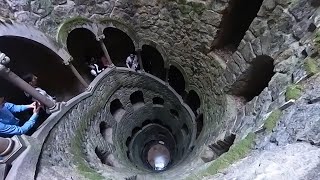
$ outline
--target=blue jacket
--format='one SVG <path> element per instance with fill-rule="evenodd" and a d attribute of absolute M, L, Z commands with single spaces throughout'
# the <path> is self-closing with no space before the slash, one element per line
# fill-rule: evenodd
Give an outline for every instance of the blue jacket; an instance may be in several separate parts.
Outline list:
<path fill-rule="evenodd" d="M 24 134 L 30 129 L 33 127 L 38 117 L 38 114 L 33 114 L 27 122 L 22 126 L 18 126 L 19 122 L 19 118 L 18 120 L 12 113 L 21 112 L 26 110 L 29 108 L 25 105 L 15 105 L 11 103 L 5 103 L 1 109 L 0 107 L 0 137 L 7 137 L 11 135 L 20 135 Z"/>

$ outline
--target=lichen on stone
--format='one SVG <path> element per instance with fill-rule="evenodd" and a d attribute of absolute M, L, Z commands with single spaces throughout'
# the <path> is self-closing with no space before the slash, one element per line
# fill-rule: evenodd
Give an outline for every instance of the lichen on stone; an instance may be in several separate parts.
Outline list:
<path fill-rule="evenodd" d="M 285 93 L 285 97 L 286 101 L 290 100 L 291 99 L 296 100 L 300 98 L 301 96 L 302 91 L 303 87 L 301 85 L 295 84 L 293 85 L 288 86 Z"/>
<path fill-rule="evenodd" d="M 278 109 L 276 110 L 274 110 L 268 117 L 265 121 L 263 127 L 267 132 L 271 132 L 276 126 L 278 121 L 279 121 L 280 116 L 282 115 L 282 111 Z"/>
<path fill-rule="evenodd" d="M 213 175 L 226 168 L 230 165 L 246 157 L 250 152 L 254 143 L 256 135 L 253 133 L 249 133 L 245 138 L 241 140 L 237 143 L 230 147 L 229 151 L 223 154 L 211 163 L 208 168 L 202 172 L 198 175 L 195 176 L 197 177 L 203 177 Z M 194 178 L 190 177 L 188 177 L 192 179 Z"/>
<path fill-rule="evenodd" d="M 320 49 L 320 30 L 318 30 L 315 35 L 315 37 L 314 42 L 316 46 L 318 49 L 319 51 Z"/>
<path fill-rule="evenodd" d="M 311 76 L 315 74 L 319 71 L 318 66 L 316 62 L 313 58 L 308 58 L 304 61 L 304 65 L 305 69 L 308 74 L 309 75 Z"/>
<path fill-rule="evenodd" d="M 80 25 L 88 24 L 93 22 L 88 19 L 81 17 L 77 16 L 79 17 L 74 17 L 67 20 L 62 23 L 58 29 L 57 35 L 56 37 L 57 41 L 61 43 L 65 43 L 68 36 L 73 27 Z"/>

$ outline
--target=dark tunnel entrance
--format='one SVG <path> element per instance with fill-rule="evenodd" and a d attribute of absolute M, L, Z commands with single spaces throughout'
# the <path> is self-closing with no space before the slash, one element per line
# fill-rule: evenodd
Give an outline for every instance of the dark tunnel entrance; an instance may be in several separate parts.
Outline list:
<path fill-rule="evenodd" d="M 222 19 L 220 32 L 218 33 L 218 37 L 213 44 L 213 48 L 220 48 L 227 47 L 232 49 L 230 50 L 235 50 L 238 46 L 240 42 L 243 38 L 245 34 L 253 20 L 256 16 L 262 4 L 263 0 L 232 0 L 229 5 L 229 6 L 224 14 Z"/>
<path fill-rule="evenodd" d="M 103 32 L 105 36 L 104 42 L 106 46 L 113 64 L 114 64 L 119 67 L 126 67 L 126 61 L 127 57 L 132 53 L 135 54 L 135 49 L 134 44 L 132 40 L 127 34 L 120 30 L 115 28 L 108 27 Z"/>
<path fill-rule="evenodd" d="M 191 90 L 188 94 L 186 100 L 186 102 L 193 112 L 194 112 L 195 116 L 199 115 L 198 114 L 198 112 L 197 111 L 201 104 L 200 99 L 197 93 L 193 90 Z"/>
<path fill-rule="evenodd" d="M 267 87 L 269 82 L 273 76 L 275 74 L 273 70 L 274 68 L 273 62 L 275 61 L 271 57 L 264 55 L 256 57 L 252 62 L 251 65 L 246 72 L 244 72 L 240 79 L 233 84 L 231 88 L 231 92 L 235 95 L 244 97 L 246 101 L 250 101 L 251 100 L 256 96 L 257 96 Z"/>
<path fill-rule="evenodd" d="M 93 80 L 95 76 L 94 76 L 90 73 L 90 69 L 88 66 L 92 58 L 94 59 L 94 60 L 100 68 L 101 69 L 106 66 L 106 64 L 102 62 L 101 58 L 103 58 L 104 54 L 101 47 L 99 42 L 96 40 L 95 36 L 90 30 L 83 28 L 77 28 L 72 31 L 68 34 L 67 43 L 67 47 L 69 52 L 72 56 L 74 60 L 73 59 L 72 63 L 83 77 L 89 82 Z"/>
<path fill-rule="evenodd" d="M 151 74 L 163 80 L 165 80 L 165 76 L 164 61 L 162 56 L 157 50 L 157 49 L 151 46 L 147 45 L 143 45 L 142 48 L 141 56 L 144 69 L 146 72 Z"/>
<path fill-rule="evenodd" d="M 48 48 L 34 41 L 18 37 L 13 37 L 0 37 L 0 51 L 6 54 L 11 60 L 7 67 L 19 76 L 22 77 L 27 74 L 31 73 L 38 77 L 38 87 L 46 91 L 50 95 L 56 97 L 56 101 L 66 101 L 79 94 L 85 89 L 74 75 L 69 67 L 64 65 L 62 59 Z M 13 85 L 4 79 L 0 79 L 1 87 L 5 89 L 7 101 L 16 104 L 29 104 L 33 101 L 26 96 L 23 91 Z M 21 120 L 26 120 L 30 117 L 26 118 L 22 115 L 21 115 Z M 46 119 L 42 119 L 37 122 L 41 123 Z"/>
<path fill-rule="evenodd" d="M 185 90 L 185 82 L 183 74 L 179 71 L 179 69 L 174 66 L 171 65 L 169 71 L 168 81 L 171 87 L 179 94 L 183 97 L 186 95 Z"/>

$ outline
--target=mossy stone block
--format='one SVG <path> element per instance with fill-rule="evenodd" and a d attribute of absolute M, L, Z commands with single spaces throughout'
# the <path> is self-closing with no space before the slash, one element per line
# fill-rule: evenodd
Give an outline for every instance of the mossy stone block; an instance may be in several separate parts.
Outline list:
<path fill-rule="evenodd" d="M 282 116 L 282 111 L 278 109 L 276 110 L 274 110 L 268 117 L 265 121 L 264 126 L 263 124 L 264 129 L 268 132 L 271 132 L 276 126 L 278 121 L 279 121 L 281 114 Z"/>
<path fill-rule="evenodd" d="M 288 86 L 286 91 L 285 96 L 286 101 L 290 100 L 291 99 L 296 100 L 300 98 L 302 93 L 303 87 L 300 85 L 299 85 L 295 84 L 297 85 L 292 85 Z"/>

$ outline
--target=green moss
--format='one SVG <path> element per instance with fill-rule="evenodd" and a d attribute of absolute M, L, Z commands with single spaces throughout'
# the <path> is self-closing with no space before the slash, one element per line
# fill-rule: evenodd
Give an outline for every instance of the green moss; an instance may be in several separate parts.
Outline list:
<path fill-rule="evenodd" d="M 315 35 L 315 37 L 314 42 L 316 46 L 318 49 L 319 51 L 320 49 L 320 30 L 318 30 Z"/>
<path fill-rule="evenodd" d="M 196 175 L 191 175 L 193 176 L 188 177 L 188 179 L 200 179 L 203 177 L 213 175 L 226 168 L 237 161 L 246 157 L 249 153 L 255 140 L 255 134 L 253 133 L 249 133 L 245 138 L 237 143 L 230 147 L 229 151 L 225 153 L 212 162 L 209 167 L 205 170 Z"/>
<path fill-rule="evenodd" d="M 206 5 L 203 3 L 198 2 L 194 2 L 190 1 L 192 2 L 187 2 L 187 5 L 190 5 L 192 7 L 193 11 L 194 11 L 199 14 L 200 14 L 206 9 Z"/>
<path fill-rule="evenodd" d="M 308 75 L 312 75 L 311 76 L 317 73 L 318 72 L 319 72 L 318 66 L 315 60 L 311 58 L 307 58 L 304 62 L 304 66 L 306 71 L 307 71 Z"/>
<path fill-rule="evenodd" d="M 279 119 L 282 114 L 282 111 L 278 109 L 276 110 L 274 110 L 268 117 L 265 121 L 264 125 L 263 126 L 266 130 L 267 132 L 271 132 L 276 126 Z"/>
<path fill-rule="evenodd" d="M 83 24 L 93 23 L 90 20 L 82 17 L 73 17 L 63 22 L 60 26 L 58 30 L 58 32 L 56 37 L 58 42 L 65 44 L 67 38 L 69 33 L 72 29 L 74 27 L 78 25 L 85 25 Z"/>
<path fill-rule="evenodd" d="M 300 98 L 302 91 L 303 87 L 300 85 L 290 85 L 289 87 L 288 85 L 285 95 L 286 101 L 290 100 L 291 99 L 296 100 Z"/>
<path fill-rule="evenodd" d="M 86 127 L 88 127 L 88 123 L 90 123 L 90 120 L 96 115 L 99 110 L 103 109 L 105 103 L 110 95 L 106 94 L 105 94 L 101 97 L 101 101 L 97 101 L 94 106 L 91 107 L 89 111 L 81 116 L 81 119 L 79 119 L 80 123 L 75 133 L 75 135 L 71 142 L 71 152 L 73 156 L 73 161 L 75 164 L 79 173 L 85 177 L 86 179 L 95 180 L 100 180 L 105 179 L 104 177 L 93 169 L 89 167 L 88 163 L 86 161 L 83 157 L 83 155 L 82 148 L 83 150 L 82 144 L 84 141 L 84 132 L 86 132 Z"/>

